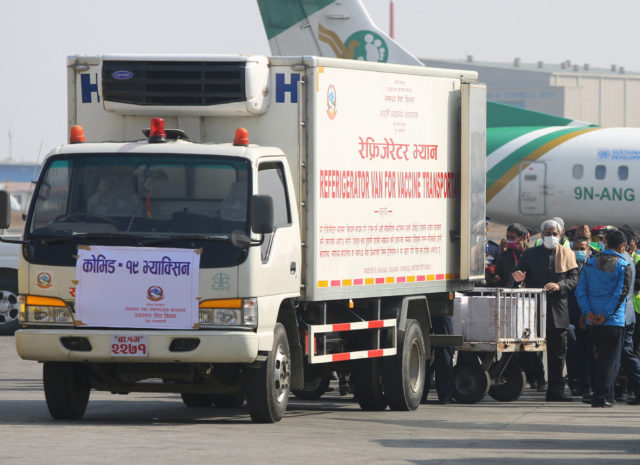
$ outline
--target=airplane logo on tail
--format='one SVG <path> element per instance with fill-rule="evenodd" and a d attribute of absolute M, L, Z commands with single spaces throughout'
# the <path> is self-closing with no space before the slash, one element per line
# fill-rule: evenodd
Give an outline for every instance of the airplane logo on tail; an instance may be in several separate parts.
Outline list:
<path fill-rule="evenodd" d="M 357 31 L 350 35 L 344 43 L 340 39 L 336 33 L 320 24 L 319 27 L 318 39 L 329 46 L 337 58 L 353 59 L 357 60 L 379 62 L 387 62 L 388 58 L 388 47 L 383 37 L 374 31 L 368 30 L 363 30 Z"/>

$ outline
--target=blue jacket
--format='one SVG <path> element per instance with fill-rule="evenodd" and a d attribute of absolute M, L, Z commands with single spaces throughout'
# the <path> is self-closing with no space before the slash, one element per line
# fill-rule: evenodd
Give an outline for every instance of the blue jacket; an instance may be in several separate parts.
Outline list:
<path fill-rule="evenodd" d="M 626 252 L 622 255 L 626 261 L 631 264 L 630 269 L 632 273 L 632 278 L 629 290 L 626 301 L 625 310 L 625 325 L 627 326 L 636 322 L 635 310 L 634 301 L 634 285 L 636 276 L 636 272 L 633 258 Z"/>
<path fill-rule="evenodd" d="M 576 290 L 576 298 L 584 316 L 591 312 L 597 315 L 605 315 L 604 326 L 625 326 L 625 314 L 626 300 L 630 286 L 631 276 L 630 264 L 624 259 L 622 255 L 610 249 L 589 258 L 582 269 Z"/>

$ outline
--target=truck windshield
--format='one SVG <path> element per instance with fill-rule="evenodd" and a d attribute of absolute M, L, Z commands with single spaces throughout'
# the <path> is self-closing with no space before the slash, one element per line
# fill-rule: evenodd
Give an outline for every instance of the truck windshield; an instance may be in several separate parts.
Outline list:
<path fill-rule="evenodd" d="M 139 244 L 141 239 L 170 239 L 174 237 L 185 244 L 167 242 L 167 246 L 188 247 L 189 237 L 200 238 L 214 236 L 221 238 L 237 230 L 249 234 L 247 217 L 250 188 L 250 165 L 248 161 L 224 157 L 177 155 L 144 155 L 84 154 L 80 156 L 53 157 L 45 166 L 36 193 L 36 197 L 27 226 L 26 238 L 44 245 L 53 243 L 72 242 L 74 238 L 104 238 L 128 245 L 127 237 Z M 232 247 L 231 245 L 211 244 L 209 248 Z M 33 255 L 43 257 L 50 254 L 33 250 Z"/>
<path fill-rule="evenodd" d="M 213 268 L 237 265 L 246 259 L 247 253 L 232 244 L 230 237 L 233 231 L 249 234 L 247 214 L 251 187 L 251 167 L 249 161 L 220 156 L 170 155 L 144 155 L 84 154 L 53 157 L 46 163 L 36 191 L 36 196 L 25 229 L 25 245 L 23 252 L 26 259 L 35 264 L 63 266 L 74 266 L 78 244 L 192 248 L 203 249 L 199 265 L 203 268 Z"/>

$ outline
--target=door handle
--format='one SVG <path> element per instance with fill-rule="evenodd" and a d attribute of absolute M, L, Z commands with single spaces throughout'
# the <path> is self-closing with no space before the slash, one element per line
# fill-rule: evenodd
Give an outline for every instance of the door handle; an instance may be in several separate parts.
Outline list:
<path fill-rule="evenodd" d="M 290 265 L 290 274 L 295 274 L 296 270 L 296 262 L 291 262 Z"/>

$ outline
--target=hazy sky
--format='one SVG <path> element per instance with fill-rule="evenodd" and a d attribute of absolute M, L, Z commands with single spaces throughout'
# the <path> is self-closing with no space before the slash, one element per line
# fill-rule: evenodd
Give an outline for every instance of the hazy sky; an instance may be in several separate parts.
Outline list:
<path fill-rule="evenodd" d="M 111 0 L 104 2 L 92 0 L 1 0 L 0 24 L 0 162 L 9 156 L 9 130 L 12 135 L 12 151 L 14 160 L 35 161 L 42 145 L 42 156 L 53 147 L 66 141 L 66 56 L 75 54 L 138 53 L 244 53 L 270 54 L 256 0 Z M 639 0 L 435 0 L 396 0 L 396 39 L 418 57 L 462 59 L 471 53 L 477 60 L 511 62 L 516 56 L 527 62 L 558 63 L 568 58 L 575 63 L 607 68 L 613 63 L 640 72 L 640 59 L 638 34 L 640 13 Z M 363 0 L 373 18 L 383 29 L 388 30 L 388 0 Z"/>

